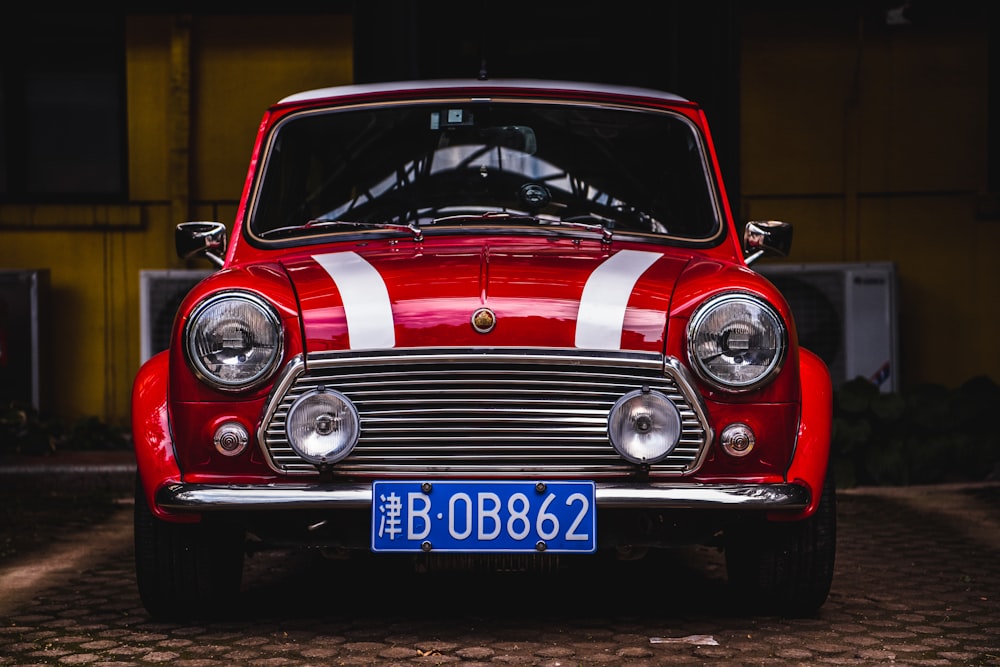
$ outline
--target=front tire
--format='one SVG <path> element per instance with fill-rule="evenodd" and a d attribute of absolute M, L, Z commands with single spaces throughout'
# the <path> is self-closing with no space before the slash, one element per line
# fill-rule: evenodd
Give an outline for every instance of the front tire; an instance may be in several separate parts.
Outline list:
<path fill-rule="evenodd" d="M 740 601 L 755 611 L 797 617 L 814 614 L 826 601 L 831 587 L 834 568 L 836 544 L 836 493 L 832 473 L 828 472 L 818 508 L 813 515 L 803 521 L 791 522 L 754 522 L 736 527 L 727 538 L 725 553 L 728 578 Z"/>
<path fill-rule="evenodd" d="M 241 585 L 246 533 L 238 526 L 226 524 L 188 523 L 170 523 L 157 518 L 149 508 L 141 483 L 137 477 L 135 492 L 134 531 L 137 586 L 142 603 L 154 618 L 180 620 L 215 614 L 227 608 L 237 596 Z"/>

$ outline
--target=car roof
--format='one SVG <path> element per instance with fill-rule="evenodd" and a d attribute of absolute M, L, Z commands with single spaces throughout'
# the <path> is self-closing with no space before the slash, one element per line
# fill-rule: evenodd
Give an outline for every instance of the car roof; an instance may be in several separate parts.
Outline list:
<path fill-rule="evenodd" d="M 346 85 L 322 88 L 300 92 L 281 99 L 277 104 L 299 103 L 397 91 L 411 93 L 425 91 L 433 91 L 437 93 L 452 91 L 465 92 L 483 89 L 517 91 L 557 91 L 591 93 L 649 98 L 662 101 L 691 103 L 687 99 L 672 93 L 649 88 L 590 82 L 538 79 L 439 79 L 435 80 L 416 80 Z"/>

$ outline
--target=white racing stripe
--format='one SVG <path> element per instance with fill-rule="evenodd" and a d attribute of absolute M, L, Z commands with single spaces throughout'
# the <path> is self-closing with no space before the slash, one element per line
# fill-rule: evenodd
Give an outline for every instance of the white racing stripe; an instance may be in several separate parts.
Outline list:
<path fill-rule="evenodd" d="M 341 295 L 347 322 L 350 349 L 382 349 L 395 347 L 394 324 L 390 300 L 384 281 L 375 268 L 355 252 L 340 252 L 313 256 L 334 281 Z"/>
<path fill-rule="evenodd" d="M 600 264 L 590 275 L 585 285 L 581 298 L 577 320 L 575 344 L 578 348 L 589 349 L 620 350 L 626 307 L 633 289 L 640 276 L 661 257 L 662 253 L 628 250 L 621 250 Z"/>

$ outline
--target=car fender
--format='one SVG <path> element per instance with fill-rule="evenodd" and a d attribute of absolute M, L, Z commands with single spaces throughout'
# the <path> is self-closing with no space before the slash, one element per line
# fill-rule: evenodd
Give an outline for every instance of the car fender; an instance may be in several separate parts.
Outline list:
<path fill-rule="evenodd" d="M 155 494 L 164 485 L 181 481 L 181 473 L 177 463 L 170 429 L 168 403 L 168 352 L 160 352 L 148 360 L 140 369 L 134 381 L 132 393 L 132 433 L 138 473 L 148 505 L 158 518 L 179 522 L 198 521 L 198 515 L 174 515 L 163 512 L 155 503 Z"/>
<path fill-rule="evenodd" d="M 833 403 L 832 385 L 827 365 L 813 352 L 800 348 L 799 355 L 801 390 L 801 409 L 794 456 L 786 476 L 788 481 L 809 487 L 811 499 L 807 507 L 794 515 L 781 515 L 774 513 L 770 518 L 782 520 L 798 520 L 811 516 L 818 507 L 829 466 L 831 443 Z"/>

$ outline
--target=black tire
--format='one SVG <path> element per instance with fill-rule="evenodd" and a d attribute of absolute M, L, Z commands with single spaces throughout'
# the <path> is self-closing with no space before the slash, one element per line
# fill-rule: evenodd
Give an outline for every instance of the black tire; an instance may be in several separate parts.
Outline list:
<path fill-rule="evenodd" d="M 159 619 L 180 620 L 213 616 L 227 610 L 236 599 L 241 585 L 246 532 L 234 524 L 172 523 L 156 518 L 147 504 L 141 483 L 137 478 L 135 490 L 134 530 L 136 575 L 139 594 L 144 606 L 153 617 Z"/>
<path fill-rule="evenodd" d="M 818 508 L 810 518 L 797 522 L 754 522 L 736 527 L 727 538 L 725 555 L 729 581 L 740 602 L 751 611 L 792 617 L 811 616 L 825 603 L 830 591 L 834 569 L 836 545 L 836 492 L 833 476 L 829 473 L 825 482 Z"/>

